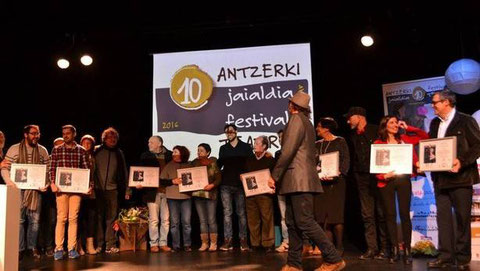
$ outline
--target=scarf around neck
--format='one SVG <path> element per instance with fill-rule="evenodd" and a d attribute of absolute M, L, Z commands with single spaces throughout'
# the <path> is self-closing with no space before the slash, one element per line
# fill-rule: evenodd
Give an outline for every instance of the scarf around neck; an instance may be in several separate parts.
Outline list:
<path fill-rule="evenodd" d="M 28 148 L 24 138 L 19 145 L 19 154 L 18 158 L 17 163 L 24 164 L 40 164 L 40 157 L 38 144 L 31 148 L 33 148 L 31 161 L 28 161 Z M 40 196 L 39 192 L 35 190 L 24 190 L 23 193 L 22 206 L 32 211 L 36 211 L 38 203 Z"/>

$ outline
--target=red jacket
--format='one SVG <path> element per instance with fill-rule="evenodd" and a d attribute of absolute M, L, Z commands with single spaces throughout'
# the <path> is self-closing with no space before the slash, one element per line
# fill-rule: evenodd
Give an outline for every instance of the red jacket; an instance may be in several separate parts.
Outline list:
<path fill-rule="evenodd" d="M 400 136 L 401 142 L 398 143 L 402 143 L 417 145 L 420 140 L 427 139 L 429 138 L 429 135 L 424 131 L 416 127 L 411 126 L 407 126 L 406 132 L 409 133 L 414 133 L 414 135 L 403 134 Z M 377 187 L 381 188 L 386 186 L 386 185 L 388 181 L 384 179 L 384 174 L 376 174 L 377 182 Z M 414 149 L 413 154 L 413 169 L 412 177 L 413 177 L 417 175 L 416 170 L 416 165 L 418 161 L 418 156 Z M 387 142 L 380 139 L 378 139 L 373 143 L 376 144 L 387 144 Z"/>

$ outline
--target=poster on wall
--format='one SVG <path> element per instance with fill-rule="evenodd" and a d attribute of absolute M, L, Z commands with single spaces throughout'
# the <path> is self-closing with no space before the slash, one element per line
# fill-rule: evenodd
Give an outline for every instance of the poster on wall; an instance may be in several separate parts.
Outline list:
<path fill-rule="evenodd" d="M 434 93 L 443 89 L 445 85 L 445 78 L 443 76 L 388 84 L 382 85 L 383 93 L 384 110 L 385 114 L 395 115 L 399 120 L 403 120 L 409 125 L 420 128 L 428 132 L 431 120 L 436 117 L 432 107 L 431 100 Z M 418 176 L 412 179 L 412 190 L 411 213 L 413 231 L 412 234 L 412 246 L 421 241 L 431 241 L 435 247 L 438 247 L 438 229 L 436 221 L 436 209 L 433 185 L 429 172 L 425 172 L 425 176 Z M 415 150 L 418 154 L 418 149 Z"/>
<path fill-rule="evenodd" d="M 289 118 L 287 109 L 288 101 L 300 87 L 313 97 L 310 52 L 310 44 L 297 44 L 187 52 L 157 54 L 153 55 L 153 134 L 162 136 L 166 146 L 184 145 L 191 151 L 195 151 L 199 143 L 209 143 L 212 148 L 211 156 L 217 156 L 220 145 L 225 144 L 224 125 L 233 124 L 238 127 L 238 137 L 243 141 L 251 144 L 256 136 L 265 135 L 269 138 L 270 152 L 275 152 L 280 146 L 276 132 L 285 127 Z M 313 98 L 309 104 L 313 112 Z"/>

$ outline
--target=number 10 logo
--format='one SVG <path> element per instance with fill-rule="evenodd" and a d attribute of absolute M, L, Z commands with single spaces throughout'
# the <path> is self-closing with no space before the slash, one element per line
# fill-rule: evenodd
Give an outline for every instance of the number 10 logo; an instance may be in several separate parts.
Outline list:
<path fill-rule="evenodd" d="M 203 71 L 199 69 L 199 67 L 195 65 L 189 65 L 183 67 L 176 72 L 171 82 L 170 95 L 173 101 L 180 107 L 187 110 L 197 110 L 206 105 L 213 91 L 213 82 L 209 75 Z"/>

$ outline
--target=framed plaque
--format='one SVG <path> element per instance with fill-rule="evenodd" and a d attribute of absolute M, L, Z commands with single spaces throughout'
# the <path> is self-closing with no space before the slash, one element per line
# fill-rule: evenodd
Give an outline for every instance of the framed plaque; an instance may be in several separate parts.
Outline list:
<path fill-rule="evenodd" d="M 179 192 L 186 192 L 202 190 L 209 184 L 208 179 L 207 166 L 199 166 L 201 167 L 196 167 L 177 169 L 177 174 L 178 178 L 181 178 L 182 182 L 179 186 Z"/>
<path fill-rule="evenodd" d="M 340 175 L 339 168 L 339 152 L 337 151 L 335 152 L 327 153 L 319 155 L 319 162 L 317 166 L 318 174 L 319 178 L 332 177 L 336 177 Z"/>
<path fill-rule="evenodd" d="M 137 187 L 135 186 L 140 185 L 143 187 L 159 187 L 159 176 L 160 172 L 159 167 L 146 167 L 132 166 L 130 167 L 129 178 L 129 187 Z"/>
<path fill-rule="evenodd" d="M 393 171 L 397 174 L 412 174 L 413 164 L 413 144 L 371 144 L 370 169 L 370 173 L 374 174 L 383 173 L 388 173 Z"/>
<path fill-rule="evenodd" d="M 90 169 L 73 168 L 59 167 L 56 170 L 56 174 L 55 183 L 59 190 L 59 192 L 66 193 L 81 193 L 86 194 L 88 193 L 90 176 Z"/>
<path fill-rule="evenodd" d="M 452 169 L 454 160 L 456 159 L 457 153 L 457 140 L 455 136 L 450 137 L 422 140 L 419 143 L 419 169 L 422 171 L 449 171 Z"/>
<path fill-rule="evenodd" d="M 275 191 L 267 185 L 270 178 L 270 169 L 265 169 L 263 170 L 256 171 L 245 173 L 240 175 L 246 197 L 254 196 L 256 195 L 269 193 L 273 193 Z"/>
<path fill-rule="evenodd" d="M 46 175 L 47 167 L 46 165 L 32 164 L 17 164 L 15 163 L 11 165 L 10 173 L 10 177 L 17 187 L 17 188 L 21 189 L 38 190 L 46 186 Z"/>

